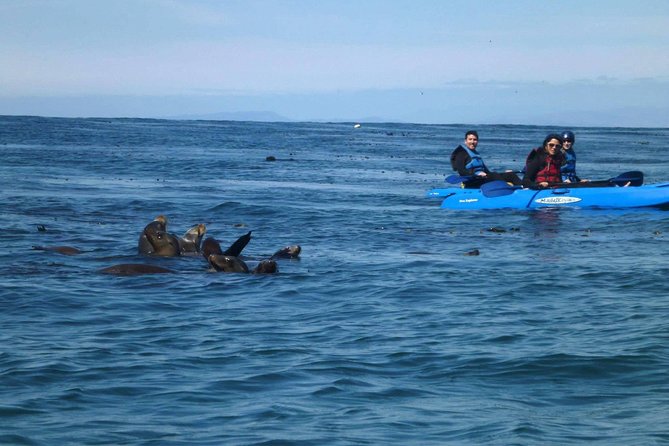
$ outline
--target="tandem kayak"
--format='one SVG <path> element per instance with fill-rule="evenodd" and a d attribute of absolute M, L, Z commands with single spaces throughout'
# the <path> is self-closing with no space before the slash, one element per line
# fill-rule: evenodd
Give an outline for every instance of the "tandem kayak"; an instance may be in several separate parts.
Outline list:
<path fill-rule="evenodd" d="M 506 208 L 521 209 L 531 209 L 551 207 L 603 208 L 617 209 L 624 208 L 653 207 L 660 207 L 669 208 L 669 182 L 647 185 L 624 187 L 613 184 L 608 187 L 571 187 L 565 186 L 535 190 L 509 185 L 502 181 L 494 181 L 482 185 L 481 189 L 468 189 L 452 187 L 431 190 L 426 193 L 426 197 L 444 199 L 440 208 L 449 209 L 502 209 Z"/>

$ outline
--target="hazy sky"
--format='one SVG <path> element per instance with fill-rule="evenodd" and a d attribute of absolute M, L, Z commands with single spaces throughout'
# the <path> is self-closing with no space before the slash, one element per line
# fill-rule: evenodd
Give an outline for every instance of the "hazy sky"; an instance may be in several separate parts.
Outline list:
<path fill-rule="evenodd" d="M 270 111 L 290 119 L 377 119 L 440 123 L 461 122 L 570 123 L 588 125 L 669 125 L 669 1 L 603 1 L 362 0 L 244 1 L 128 0 L 0 0 L 0 113 L 70 116 L 169 116 L 226 112 Z"/>

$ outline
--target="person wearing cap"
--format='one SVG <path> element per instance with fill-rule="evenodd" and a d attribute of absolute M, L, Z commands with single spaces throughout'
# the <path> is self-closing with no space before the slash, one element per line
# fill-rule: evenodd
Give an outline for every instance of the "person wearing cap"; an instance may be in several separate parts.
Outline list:
<path fill-rule="evenodd" d="M 476 149 L 478 144 L 478 133 L 474 130 L 470 130 L 465 133 L 464 145 L 458 145 L 451 154 L 450 159 L 453 170 L 457 171 L 459 175 L 472 177 L 463 183 L 466 188 L 476 188 L 487 182 L 497 180 L 501 180 L 514 185 L 521 185 L 522 181 L 516 174 L 511 171 L 507 171 L 502 173 L 493 172 L 488 169 L 479 153 Z"/>
<path fill-rule="evenodd" d="M 545 138 L 541 147 L 533 149 L 527 157 L 525 174 L 523 180 L 524 187 L 534 187 L 545 188 L 553 184 L 562 182 L 561 168 L 563 164 L 564 158 L 562 154 L 562 136 L 558 134 L 549 134 Z"/>
<path fill-rule="evenodd" d="M 576 173 L 576 157 L 573 146 L 575 142 L 575 136 L 573 132 L 569 131 L 563 131 L 561 135 L 563 142 L 562 147 L 562 151 L 564 159 L 564 163 L 561 169 L 562 181 L 568 183 L 587 182 L 588 180 L 579 178 Z"/>

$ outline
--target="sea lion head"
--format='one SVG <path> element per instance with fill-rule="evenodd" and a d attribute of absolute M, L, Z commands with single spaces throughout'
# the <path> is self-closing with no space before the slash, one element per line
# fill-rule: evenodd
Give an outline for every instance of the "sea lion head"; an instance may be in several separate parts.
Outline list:
<path fill-rule="evenodd" d="M 254 269 L 253 272 L 255 274 L 272 274 L 278 272 L 278 266 L 276 261 L 270 259 L 261 261 Z"/>
<path fill-rule="evenodd" d="M 168 218 L 162 214 L 155 217 L 154 221 L 162 224 L 165 229 L 166 227 L 168 222 Z"/>
<path fill-rule="evenodd" d="M 152 245 L 149 241 L 147 234 L 154 234 L 159 231 L 167 232 L 167 224 L 168 220 L 166 216 L 162 215 L 158 215 L 153 221 L 146 225 L 139 237 L 138 244 L 138 253 L 147 255 L 154 254 L 154 249 Z"/>
<path fill-rule="evenodd" d="M 167 231 L 167 225 L 168 221 L 167 217 L 163 215 L 159 215 L 151 222 L 147 225 L 146 226 L 144 230 L 165 231 Z"/>
<path fill-rule="evenodd" d="M 301 248 L 300 245 L 289 245 L 279 250 L 272 255 L 272 258 L 298 258 L 301 252 Z"/>
<path fill-rule="evenodd" d="M 183 238 L 187 240 L 199 243 L 206 232 L 206 228 L 205 224 L 201 223 L 192 227 L 184 234 Z"/>
<path fill-rule="evenodd" d="M 164 231 L 156 230 L 152 227 L 149 231 L 145 228 L 144 234 L 151 247 L 152 251 L 150 254 L 158 256 L 180 256 L 180 249 L 178 239 L 173 235 Z"/>
<path fill-rule="evenodd" d="M 195 226 L 194 226 L 187 231 L 179 240 L 180 249 L 182 254 L 189 253 L 199 253 L 201 249 L 201 245 L 202 239 L 206 232 L 206 226 L 201 223 Z"/>

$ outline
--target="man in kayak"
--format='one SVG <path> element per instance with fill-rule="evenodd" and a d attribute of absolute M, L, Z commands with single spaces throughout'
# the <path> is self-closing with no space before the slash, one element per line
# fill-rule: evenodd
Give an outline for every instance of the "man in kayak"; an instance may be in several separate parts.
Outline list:
<path fill-rule="evenodd" d="M 579 178 L 576 174 L 576 157 L 573 146 L 575 139 L 574 133 L 570 131 L 563 131 L 561 135 L 563 143 L 562 147 L 562 151 L 564 159 L 564 163 L 561 168 L 562 181 L 566 183 L 570 183 L 587 182 L 588 180 Z"/>
<path fill-rule="evenodd" d="M 464 182 L 465 187 L 470 188 L 478 188 L 482 184 L 490 181 L 501 180 L 514 185 L 522 185 L 522 181 L 516 174 L 511 171 L 506 171 L 502 173 L 493 172 L 488 169 L 476 148 L 478 144 L 478 134 L 475 130 L 470 130 L 465 133 L 464 145 L 458 145 L 451 154 L 450 159 L 453 170 L 457 171 L 459 175 L 471 177 L 472 178 Z"/>
<path fill-rule="evenodd" d="M 524 187 L 543 188 L 549 187 L 552 184 L 562 182 L 561 168 L 564 160 L 562 153 L 562 139 L 561 135 L 555 134 L 550 134 L 544 139 L 542 147 L 533 149 L 527 157 L 525 173 L 523 183 Z"/>

